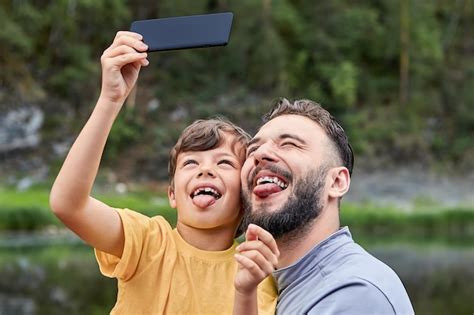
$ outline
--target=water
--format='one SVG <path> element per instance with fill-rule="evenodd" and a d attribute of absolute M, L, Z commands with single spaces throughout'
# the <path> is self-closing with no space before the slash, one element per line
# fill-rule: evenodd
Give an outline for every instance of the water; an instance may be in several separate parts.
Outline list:
<path fill-rule="evenodd" d="M 116 281 L 101 276 L 94 258 L 93 251 L 68 233 L 54 236 L 42 234 L 13 234 L 0 236 L 0 315 L 13 314 L 105 314 L 109 312 L 115 302 L 116 292 Z M 401 278 L 408 292 L 417 314 L 474 314 L 474 303 L 472 296 L 474 289 L 474 245 L 460 241 L 445 243 L 426 240 L 388 239 L 375 238 L 366 235 L 357 239 L 370 252 L 393 268 Z"/>
<path fill-rule="evenodd" d="M 61 235 L 54 238 L 49 235 L 40 234 L 34 235 L 19 234 L 16 239 L 11 235 L 0 237 L 0 315 L 15 314 L 107 314 L 113 306 L 116 294 L 116 280 L 102 277 L 95 262 L 93 251 L 71 235 Z M 11 242 L 11 246 L 6 245 Z"/>
<path fill-rule="evenodd" d="M 427 246 L 420 244 L 392 243 L 373 247 L 369 246 L 369 251 L 381 260 L 385 262 L 396 271 L 403 282 L 417 314 L 474 314 L 474 302 L 472 298 L 474 290 L 474 247 L 454 247 L 443 244 L 431 244 Z"/>

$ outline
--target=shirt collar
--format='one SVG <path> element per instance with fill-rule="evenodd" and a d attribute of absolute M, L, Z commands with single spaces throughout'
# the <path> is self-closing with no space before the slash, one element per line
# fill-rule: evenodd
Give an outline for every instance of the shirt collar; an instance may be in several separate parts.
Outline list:
<path fill-rule="evenodd" d="M 314 247 L 305 255 L 293 264 L 275 271 L 272 273 L 275 279 L 278 287 L 279 292 L 295 281 L 309 273 L 317 273 L 322 268 L 324 263 L 323 260 L 330 255 L 341 246 L 349 242 L 353 242 L 351 234 L 347 226 L 340 229 L 319 243 Z"/>

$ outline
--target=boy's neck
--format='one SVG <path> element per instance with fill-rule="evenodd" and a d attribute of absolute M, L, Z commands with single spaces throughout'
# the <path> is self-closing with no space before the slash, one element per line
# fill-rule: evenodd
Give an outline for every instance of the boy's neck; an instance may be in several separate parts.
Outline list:
<path fill-rule="evenodd" d="M 185 241 L 189 244 L 201 250 L 212 251 L 223 251 L 229 249 L 232 245 L 234 241 L 235 231 L 228 227 L 223 227 L 212 229 L 200 229 L 189 226 L 182 223 L 178 221 L 176 227 L 178 232 Z"/>

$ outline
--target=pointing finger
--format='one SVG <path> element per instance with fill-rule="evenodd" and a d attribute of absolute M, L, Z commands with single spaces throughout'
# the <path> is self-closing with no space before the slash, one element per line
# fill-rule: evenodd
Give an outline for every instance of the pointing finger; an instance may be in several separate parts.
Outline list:
<path fill-rule="evenodd" d="M 257 239 L 262 242 L 268 247 L 269 247 L 272 252 L 278 256 L 280 254 L 275 240 L 271 234 L 267 231 L 260 227 L 254 224 L 250 224 L 248 227 L 246 234 L 246 239 L 249 240 L 253 240 Z"/>

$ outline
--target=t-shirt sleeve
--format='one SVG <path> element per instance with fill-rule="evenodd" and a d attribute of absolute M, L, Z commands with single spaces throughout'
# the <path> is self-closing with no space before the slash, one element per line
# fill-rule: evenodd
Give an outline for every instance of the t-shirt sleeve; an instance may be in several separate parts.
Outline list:
<path fill-rule="evenodd" d="M 375 286 L 369 282 L 361 280 L 361 281 L 352 282 L 331 292 L 322 299 L 313 307 L 309 310 L 308 314 L 324 314 L 328 315 L 339 314 L 389 315 L 396 314 L 393 307 L 385 295 Z"/>
<path fill-rule="evenodd" d="M 263 280 L 258 286 L 258 294 L 257 298 L 258 302 L 258 311 L 259 315 L 271 315 L 275 314 L 276 307 L 278 295 L 276 284 L 272 276 L 269 276 Z"/>
<path fill-rule="evenodd" d="M 161 216 L 150 218 L 137 212 L 126 209 L 116 209 L 121 219 L 125 238 L 123 254 L 121 258 L 115 256 L 96 249 L 95 254 L 99 267 L 101 273 L 105 276 L 113 278 L 118 278 L 125 281 L 130 279 L 136 272 L 141 262 L 147 261 L 147 255 L 156 255 L 165 247 L 165 243 L 171 231 L 171 227 L 167 221 Z"/>

